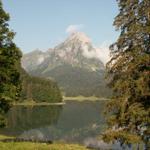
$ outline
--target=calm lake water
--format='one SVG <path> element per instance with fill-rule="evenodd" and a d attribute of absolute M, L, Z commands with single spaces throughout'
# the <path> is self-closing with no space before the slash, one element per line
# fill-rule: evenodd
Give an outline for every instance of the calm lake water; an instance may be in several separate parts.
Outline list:
<path fill-rule="evenodd" d="M 93 101 L 95 102 L 87 101 L 80 102 L 76 101 L 67 101 L 65 105 L 58 106 L 54 105 L 48 106 L 15 106 L 7 113 L 8 124 L 7 128 L 0 129 L 0 133 L 5 135 L 14 136 L 26 139 L 42 140 L 63 141 L 67 143 L 78 143 L 83 144 L 87 146 L 92 144 L 92 147 L 106 149 L 119 150 L 123 150 L 119 143 L 111 144 L 107 144 L 100 141 L 96 139 L 102 132 L 106 127 L 104 111 L 105 109 L 106 101 Z M 138 145 L 132 145 L 129 147 L 125 147 L 126 150 L 130 150 L 137 149 Z M 141 145 L 140 148 L 142 150 L 144 149 L 144 145 Z"/>
<path fill-rule="evenodd" d="M 67 101 L 65 105 L 59 106 L 15 106 L 9 111 L 7 116 L 8 118 L 8 127 L 0 130 L 0 134 L 3 134 L 22 137 L 28 139 L 28 138 L 32 138 L 55 140 L 59 140 L 67 142 L 84 143 L 82 142 L 88 138 L 93 138 L 101 134 L 101 133 L 105 126 L 105 118 L 103 113 L 105 104 L 107 102 L 103 101 L 97 101 L 93 102 L 89 101 L 80 102 L 74 101 Z"/>

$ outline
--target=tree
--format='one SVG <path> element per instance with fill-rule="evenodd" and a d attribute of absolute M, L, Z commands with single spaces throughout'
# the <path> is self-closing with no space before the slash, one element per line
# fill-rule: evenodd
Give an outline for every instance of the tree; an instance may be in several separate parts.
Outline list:
<path fill-rule="evenodd" d="M 115 94 L 112 100 L 108 103 L 107 108 L 107 112 L 109 113 L 108 124 L 109 129 L 105 132 L 103 137 L 105 141 L 112 141 L 119 140 L 122 144 L 126 143 L 138 143 L 142 141 L 147 145 L 150 132 L 150 0 L 117 0 L 119 8 L 119 14 L 115 17 L 114 25 L 116 29 L 121 31 L 120 35 L 118 39 L 115 43 L 110 46 L 111 54 L 112 55 L 111 59 L 107 64 L 107 78 L 109 82 L 109 85 L 113 90 Z"/>
<path fill-rule="evenodd" d="M 20 63 L 21 53 L 19 49 L 18 49 L 13 41 L 13 40 L 15 33 L 9 30 L 9 26 L 8 23 L 9 19 L 9 15 L 4 11 L 3 6 L 1 0 L 0 1 L 0 127 L 4 126 L 5 124 L 5 120 L 3 115 L 8 111 L 12 102 L 16 100 L 19 96 L 20 88 L 20 72 L 19 74 Z"/>

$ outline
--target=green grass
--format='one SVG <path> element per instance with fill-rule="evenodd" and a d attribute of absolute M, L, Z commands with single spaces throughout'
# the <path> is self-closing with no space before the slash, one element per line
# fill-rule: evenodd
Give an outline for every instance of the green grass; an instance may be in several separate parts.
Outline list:
<path fill-rule="evenodd" d="M 9 139 L 7 138 L 12 139 L 14 138 L 14 137 L 2 135 L 0 135 L 0 140 L 5 139 Z"/>
<path fill-rule="evenodd" d="M 88 149 L 82 146 L 75 144 L 43 144 L 37 143 L 21 142 L 14 142 L 6 143 L 0 142 L 0 150 L 88 150 Z"/>
<path fill-rule="evenodd" d="M 71 144 L 59 143 L 49 144 L 43 143 L 39 143 L 23 142 L 10 142 L 6 143 L 4 142 L 0 142 L 0 150 L 89 150 L 83 146 L 76 144 Z M 4 135 L 0 135 L 0 140 L 4 139 L 8 139 L 12 138 L 11 139 L 15 137 L 9 137 Z"/>
<path fill-rule="evenodd" d="M 73 97 L 65 97 L 64 95 L 63 100 L 66 101 L 72 100 L 81 101 L 95 101 L 108 100 L 107 98 L 101 98 L 92 96 L 88 97 L 81 96 Z"/>
<path fill-rule="evenodd" d="M 13 103 L 14 107 L 15 105 L 26 106 L 40 106 L 55 105 L 64 105 L 65 103 L 65 101 L 67 101 L 71 100 L 72 102 L 72 100 L 77 101 L 81 101 L 79 102 L 86 101 L 98 101 L 109 100 L 109 99 L 101 97 L 101 98 L 96 97 L 92 96 L 88 97 L 81 96 L 73 97 L 67 97 L 63 96 L 63 101 L 61 102 L 55 103 L 41 102 L 38 103 L 33 100 L 25 100 L 27 101 Z"/>
<path fill-rule="evenodd" d="M 55 103 L 41 102 L 37 103 L 33 101 L 27 101 L 25 102 L 19 102 L 13 103 L 14 106 L 18 105 L 23 106 L 41 106 L 54 105 L 63 105 L 66 103 L 62 102 Z"/>

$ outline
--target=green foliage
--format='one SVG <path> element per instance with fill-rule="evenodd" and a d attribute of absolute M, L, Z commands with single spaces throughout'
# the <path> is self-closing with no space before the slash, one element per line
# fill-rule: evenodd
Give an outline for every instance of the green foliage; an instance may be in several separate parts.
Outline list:
<path fill-rule="evenodd" d="M 104 139 L 110 141 L 119 140 L 123 143 L 131 143 L 140 142 L 142 139 L 147 145 L 149 136 L 150 114 L 150 52 L 150 0 L 118 0 L 118 3 L 120 12 L 115 19 L 114 24 L 118 30 L 121 30 L 121 33 L 116 43 L 110 46 L 112 58 L 107 65 L 107 77 L 109 80 L 109 85 L 113 90 L 116 94 L 113 99 L 108 105 L 108 111 L 111 114 L 108 120 L 109 128 L 109 132 L 104 133 Z"/>
<path fill-rule="evenodd" d="M 120 131 L 115 130 L 117 131 L 108 130 L 106 133 L 105 135 L 104 133 L 104 138 L 106 142 L 109 142 L 113 140 L 111 139 L 120 139 L 121 142 L 122 140 L 125 144 L 134 143 L 138 143 L 140 140 L 141 142 L 141 140 L 140 136 L 136 135 L 137 134 L 133 135 L 135 134 L 130 134 L 129 132 L 124 130 L 125 131 L 120 130 Z"/>
<path fill-rule="evenodd" d="M 36 102 L 61 102 L 62 100 L 61 92 L 60 91 L 56 83 L 57 82 L 52 81 L 48 79 L 45 79 L 37 77 L 33 77 L 29 75 L 22 69 L 21 70 L 22 85 L 21 98 L 23 100 L 34 100 Z"/>
<path fill-rule="evenodd" d="M 20 75 L 19 70 L 21 54 L 20 50 L 19 50 L 13 42 L 14 34 L 15 36 L 14 32 L 10 31 L 8 26 L 9 16 L 3 9 L 2 3 L 0 0 L 0 115 L 0 125 L 1 127 L 5 125 L 5 122 L 3 116 L 8 110 L 10 107 L 11 102 L 12 102 L 18 99 L 20 91 L 20 79 L 19 81 Z"/>

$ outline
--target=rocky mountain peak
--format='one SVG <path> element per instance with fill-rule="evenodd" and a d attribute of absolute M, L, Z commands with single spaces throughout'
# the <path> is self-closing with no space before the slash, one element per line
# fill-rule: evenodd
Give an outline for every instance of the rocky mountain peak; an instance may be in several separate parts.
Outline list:
<path fill-rule="evenodd" d="M 58 51 L 60 50 L 72 52 L 77 52 L 82 49 L 84 48 L 82 47 L 88 47 L 86 46 L 90 47 L 88 46 L 92 47 L 92 44 L 90 39 L 85 33 L 81 32 L 73 32 L 75 33 L 70 34 L 66 40 L 63 40 L 65 41 L 61 43 L 54 48 L 57 52 L 58 49 Z"/>
<path fill-rule="evenodd" d="M 94 71 L 104 69 L 104 65 L 96 56 L 95 58 L 96 50 L 94 46 L 93 46 L 91 41 L 90 39 L 85 33 L 81 32 L 75 32 L 71 34 L 70 34 L 68 38 L 58 45 L 52 49 L 49 49 L 45 52 L 36 51 L 36 53 L 34 52 L 28 54 L 23 57 L 22 62 L 23 67 L 27 70 L 31 70 L 35 68 L 43 67 L 47 68 L 46 71 L 50 70 L 54 68 L 63 64 L 67 64 L 72 66 L 74 67 L 85 68 L 89 70 Z"/>
<path fill-rule="evenodd" d="M 83 43 L 91 43 L 91 40 L 85 33 L 81 32 L 74 32 L 71 34 L 70 35 L 66 40 L 65 42 L 75 41 L 79 41 Z"/>

